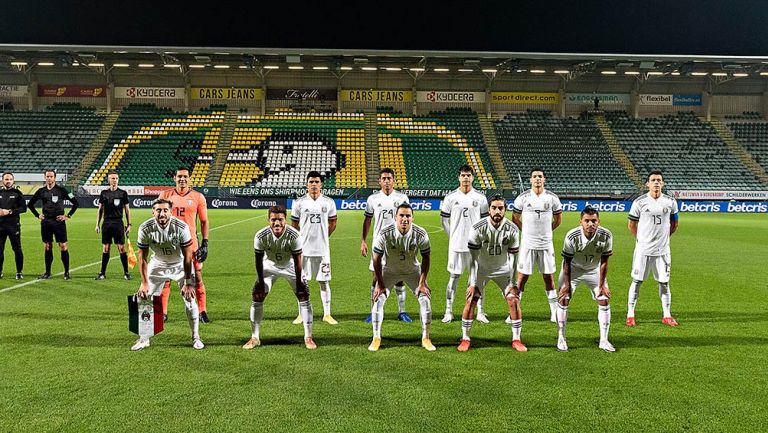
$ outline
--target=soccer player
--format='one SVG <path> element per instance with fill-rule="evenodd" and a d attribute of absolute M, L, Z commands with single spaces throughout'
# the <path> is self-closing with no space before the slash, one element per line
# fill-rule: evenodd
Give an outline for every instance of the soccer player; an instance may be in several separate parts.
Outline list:
<path fill-rule="evenodd" d="M 374 221 L 374 227 L 373 238 L 377 237 L 383 227 L 394 223 L 394 216 L 398 206 L 403 203 L 409 203 L 408 196 L 394 189 L 394 171 L 388 167 L 380 170 L 379 183 L 381 190 L 369 196 L 367 200 L 362 229 L 362 237 L 360 250 L 363 257 L 368 257 L 367 235 L 370 230 L 372 218 Z M 405 310 L 405 289 L 403 281 L 399 281 L 395 285 L 399 311 L 398 319 L 409 324 L 413 321 Z M 371 284 L 371 294 L 375 288 L 375 274 Z M 373 260 L 372 256 L 368 269 L 373 273 Z M 370 323 L 373 317 L 369 314 L 365 322 Z"/>
<path fill-rule="evenodd" d="M 678 228 L 678 208 L 676 200 L 672 197 L 662 193 L 664 183 L 662 171 L 654 170 L 648 174 L 646 185 L 650 191 L 635 200 L 630 208 L 628 226 L 631 233 L 636 237 L 631 276 L 633 280 L 629 288 L 627 320 L 626 325 L 631 327 L 636 325 L 635 316 L 635 308 L 641 284 L 651 272 L 659 285 L 659 294 L 661 301 L 663 313 L 662 323 L 673 327 L 679 324 L 671 314 L 671 292 L 669 287 L 671 258 L 669 242 L 671 236 Z"/>
<path fill-rule="evenodd" d="M 369 351 L 377 351 L 381 343 L 381 329 L 384 307 L 391 288 L 399 281 L 404 281 L 418 299 L 420 306 L 420 317 L 422 324 L 422 333 L 421 346 L 430 352 L 436 350 L 430 339 L 431 310 L 430 291 L 427 280 L 430 264 L 430 243 L 427 231 L 413 223 L 413 211 L 408 203 L 398 205 L 395 223 L 384 227 L 373 242 L 373 259 L 376 284 L 372 297 L 373 303 L 372 312 L 373 339 L 368 348 Z M 418 262 L 417 257 L 420 252 L 423 263 Z"/>
<path fill-rule="evenodd" d="M 476 304 L 484 292 L 485 286 L 492 281 L 497 285 L 508 304 L 510 315 L 514 315 L 515 311 L 519 311 L 519 302 L 517 289 L 515 285 L 515 264 L 519 246 L 519 230 L 513 223 L 504 217 L 506 210 L 506 201 L 501 195 L 497 195 L 488 200 L 489 215 L 473 225 L 469 236 L 468 245 L 471 255 L 469 282 L 464 309 L 462 315 L 462 338 L 457 350 L 464 353 L 470 349 L 470 334 L 472 323 L 472 318 Z M 527 351 L 520 339 L 521 327 L 513 327 L 512 346 L 519 351 Z"/>
<path fill-rule="evenodd" d="M 607 282 L 608 260 L 612 253 L 612 235 L 610 231 L 600 226 L 599 212 L 588 205 L 580 214 L 580 226 L 571 230 L 566 234 L 562 251 L 563 260 L 558 283 L 560 288 L 557 315 L 558 332 L 557 351 L 569 351 L 565 335 L 568 308 L 570 300 L 575 290 L 582 283 L 589 288 L 593 299 L 598 302 L 598 321 L 600 333 L 599 348 L 607 352 L 616 352 L 608 338 L 611 314 L 609 302 L 611 295 Z"/>
<path fill-rule="evenodd" d="M 23 280 L 23 255 L 20 234 L 20 214 L 26 212 L 27 208 L 22 192 L 14 186 L 14 175 L 10 172 L 5 172 L 2 176 L 2 186 L 0 186 L 0 279 L 3 275 L 2 272 L 3 268 L 5 245 L 6 239 L 10 239 L 12 248 L 14 253 L 16 269 L 16 280 Z"/>
<path fill-rule="evenodd" d="M 60 247 L 61 259 L 64 269 L 64 280 L 71 280 L 69 272 L 70 259 L 67 242 L 67 234 L 66 223 L 78 209 L 78 203 L 74 195 L 70 193 L 63 187 L 56 183 L 56 172 L 51 169 L 44 171 L 45 185 L 37 190 L 27 205 L 33 215 L 41 221 L 41 234 L 44 245 L 45 273 L 41 274 L 37 279 L 50 279 L 53 256 L 52 245 L 55 238 Z M 65 216 L 64 205 L 64 200 L 70 200 L 72 206 Z M 42 201 L 42 215 L 35 209 L 35 205 L 38 201 Z"/>
<path fill-rule="evenodd" d="M 192 189 L 189 184 L 190 178 L 190 173 L 189 169 L 182 167 L 176 170 L 174 176 L 175 188 L 163 191 L 159 197 L 170 201 L 173 205 L 172 211 L 175 217 L 185 222 L 189 228 L 192 240 L 193 260 L 195 271 L 196 292 L 195 296 L 200 313 L 200 323 L 210 323 L 206 306 L 206 290 L 202 274 L 203 263 L 206 259 L 208 254 L 208 242 L 209 228 L 207 212 L 207 203 L 205 197 L 199 192 Z M 167 318 L 167 307 L 170 290 L 170 282 L 167 282 L 162 295 L 164 319 Z M 202 241 L 199 247 L 196 232 L 197 219 L 199 220 Z"/>
<path fill-rule="evenodd" d="M 313 313 L 306 284 L 302 277 L 302 241 L 299 232 L 292 227 L 286 225 L 286 209 L 282 206 L 273 206 L 269 209 L 268 216 L 269 226 L 264 228 L 257 233 L 254 238 L 255 263 L 257 278 L 252 294 L 252 302 L 250 310 L 250 317 L 252 328 L 251 338 L 243 345 L 243 349 L 250 349 L 261 345 L 260 338 L 260 330 L 263 317 L 263 303 L 276 279 L 285 278 L 292 288 L 298 300 L 304 329 L 304 341 L 307 349 L 313 349 L 317 347 L 312 337 Z"/>
<path fill-rule="evenodd" d="M 128 268 L 128 258 L 125 247 L 125 237 L 129 234 L 131 223 L 128 194 L 125 190 L 118 188 L 119 176 L 116 171 L 109 171 L 108 177 L 109 188 L 101 191 L 99 199 L 99 205 L 95 230 L 97 234 L 101 231 L 103 248 L 102 253 L 101 269 L 95 280 L 101 280 L 105 279 L 106 268 L 109 261 L 112 241 L 117 245 L 119 251 L 125 279 L 130 281 L 131 277 Z M 103 227 L 99 227 L 103 216 L 104 220 Z M 125 227 L 123 223 L 123 214 L 125 214 Z"/>
<path fill-rule="evenodd" d="M 459 187 L 445 197 L 441 205 L 440 213 L 442 226 L 449 238 L 449 246 L 447 270 L 450 275 L 446 291 L 446 308 L 442 323 L 449 323 L 454 319 L 452 307 L 459 279 L 462 273 L 470 265 L 471 257 L 468 246 L 468 237 L 473 225 L 488 215 L 487 198 L 475 190 L 472 185 L 474 178 L 473 169 L 467 165 L 462 165 L 458 172 Z M 484 312 L 484 304 L 482 296 L 478 302 L 477 320 L 484 324 L 489 322 Z"/>
<path fill-rule="evenodd" d="M 178 282 L 185 305 L 185 309 L 192 336 L 194 349 L 203 349 L 204 345 L 199 336 L 199 310 L 194 298 L 196 292 L 195 288 L 193 262 L 193 243 L 189 227 L 182 221 L 171 216 L 172 203 L 168 200 L 158 198 L 152 204 L 153 218 L 146 221 L 139 228 L 137 243 L 139 250 L 139 267 L 141 282 L 136 295 L 142 299 L 161 295 L 166 281 L 170 280 Z M 150 339 L 139 338 L 130 349 L 134 351 L 141 350 L 150 346 Z M 152 257 L 148 260 L 148 250 L 152 250 Z"/>
<path fill-rule="evenodd" d="M 316 171 L 310 171 L 307 175 L 307 193 L 293 202 L 291 213 L 292 227 L 300 231 L 303 247 L 302 267 L 305 281 L 316 280 L 320 287 L 320 294 L 323 306 L 323 321 L 332 325 L 339 324 L 331 315 L 331 291 L 329 283 L 331 279 L 331 268 L 329 238 L 335 230 L 337 223 L 337 216 L 335 202 L 330 198 L 322 194 L 321 190 L 323 181 L 322 175 Z M 292 322 L 299 325 L 303 321 L 300 310 L 298 317 Z"/>
<path fill-rule="evenodd" d="M 556 323 L 557 299 L 553 275 L 556 270 L 552 233 L 562 222 L 562 206 L 558 197 L 544 188 L 546 182 L 544 171 L 538 167 L 534 167 L 530 173 L 531 189 L 522 192 L 515 200 L 513 206 L 513 222 L 522 230 L 522 239 L 518 262 L 518 285 L 521 297 L 527 281 L 536 266 L 542 274 L 551 314 L 550 320 Z"/>

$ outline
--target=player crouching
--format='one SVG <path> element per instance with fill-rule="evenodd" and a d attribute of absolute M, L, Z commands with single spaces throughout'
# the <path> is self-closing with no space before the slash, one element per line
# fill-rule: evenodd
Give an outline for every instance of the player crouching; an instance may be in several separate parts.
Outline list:
<path fill-rule="evenodd" d="M 430 243 L 427 231 L 413 223 L 413 210 L 408 203 L 398 205 L 394 224 L 384 227 L 373 242 L 373 263 L 376 285 L 372 297 L 373 304 L 372 311 L 373 338 L 368 348 L 371 351 L 377 351 L 381 343 L 381 329 L 385 304 L 391 289 L 398 282 L 403 280 L 417 297 L 420 305 L 420 315 L 422 326 L 422 347 L 429 351 L 436 351 L 429 334 L 432 316 L 430 290 L 427 284 L 427 277 L 430 265 Z M 422 259 L 421 265 L 416 259 L 420 251 Z"/>
<path fill-rule="evenodd" d="M 171 216 L 172 203 L 164 199 L 156 199 L 152 205 L 153 217 L 142 224 L 139 229 L 137 244 L 139 251 L 139 266 L 141 281 L 137 296 L 142 299 L 146 299 L 150 296 L 160 296 L 166 281 L 176 281 L 180 287 L 190 328 L 192 332 L 193 345 L 194 349 L 203 349 L 204 345 L 199 336 L 199 312 L 195 297 L 195 282 L 193 276 L 192 258 L 193 252 L 190 231 L 185 223 Z M 142 337 L 131 348 L 134 352 L 150 346 L 150 339 Z M 147 257 L 150 248 L 153 256 L 147 262 Z"/>
<path fill-rule="evenodd" d="M 611 313 L 609 302 L 611 294 L 607 284 L 608 260 L 612 253 L 612 235 L 610 231 L 599 226 L 599 212 L 595 209 L 588 206 L 581 212 L 580 226 L 571 230 L 566 234 L 562 253 L 563 259 L 562 268 L 558 284 L 560 288 L 557 313 L 558 335 L 557 350 L 562 351 L 569 351 L 565 335 L 565 330 L 567 319 L 567 311 L 570 299 L 579 284 L 585 284 L 591 291 L 592 296 L 598 303 L 598 320 L 600 331 L 599 348 L 607 352 L 615 352 L 615 347 L 608 341 Z"/>
<path fill-rule="evenodd" d="M 260 345 L 260 329 L 263 316 L 263 303 L 276 279 L 285 278 L 291 286 L 298 300 L 300 315 L 304 328 L 304 341 L 307 349 L 316 349 L 316 344 L 312 337 L 313 313 L 306 282 L 301 278 L 302 272 L 302 249 L 303 245 L 299 232 L 292 227 L 286 225 L 286 209 L 282 206 L 274 206 L 269 209 L 268 216 L 269 225 L 256 233 L 254 240 L 255 262 L 257 277 L 252 294 L 252 302 L 250 310 L 250 317 L 252 328 L 251 338 L 243 345 L 243 349 L 251 349 Z"/>

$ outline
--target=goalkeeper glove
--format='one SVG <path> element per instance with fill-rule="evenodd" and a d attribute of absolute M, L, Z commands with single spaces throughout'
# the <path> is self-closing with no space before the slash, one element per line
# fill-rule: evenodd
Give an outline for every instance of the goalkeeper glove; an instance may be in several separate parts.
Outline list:
<path fill-rule="evenodd" d="M 202 263 L 203 262 L 207 259 L 208 251 L 208 241 L 207 239 L 203 239 L 200 247 L 199 248 L 195 253 L 195 258 L 198 262 Z"/>

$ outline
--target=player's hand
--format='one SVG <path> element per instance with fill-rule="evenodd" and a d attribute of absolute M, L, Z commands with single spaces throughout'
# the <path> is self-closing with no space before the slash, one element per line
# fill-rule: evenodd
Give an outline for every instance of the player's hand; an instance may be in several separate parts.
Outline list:
<path fill-rule="evenodd" d="M 471 300 L 474 294 L 477 290 L 477 289 L 476 285 L 469 285 L 466 292 L 466 299 L 467 301 Z"/>
<path fill-rule="evenodd" d="M 70 218 L 66 215 L 58 215 L 56 218 L 57 221 L 65 221 Z"/>
<path fill-rule="evenodd" d="M 38 217 L 38 218 L 40 221 L 44 221 L 45 219 L 44 215 L 40 214 Z"/>
<path fill-rule="evenodd" d="M 144 282 L 142 282 L 136 294 L 137 297 L 141 299 L 147 299 L 149 290 L 148 289 L 148 284 Z"/>
<path fill-rule="evenodd" d="M 96 233 L 100 233 L 100 228 L 98 224 L 95 227 L 95 231 Z"/>
<path fill-rule="evenodd" d="M 202 263 L 207 259 L 208 251 L 208 241 L 207 239 L 203 239 L 201 244 L 197 251 L 195 251 L 194 255 L 196 260 L 200 263 Z"/>
<path fill-rule="evenodd" d="M 368 251 L 367 243 L 364 240 L 363 242 L 362 240 L 360 249 L 362 257 L 367 257 Z"/>
<path fill-rule="evenodd" d="M 426 284 L 422 284 L 418 286 L 417 291 L 418 294 L 422 294 L 426 296 L 427 298 L 431 298 L 431 292 L 429 288 Z"/>
<path fill-rule="evenodd" d="M 376 302 L 380 296 L 386 292 L 384 288 L 383 288 L 377 284 L 372 294 L 372 302 Z"/>
<path fill-rule="evenodd" d="M 567 301 L 570 300 L 571 290 L 570 291 L 570 286 L 566 284 L 565 284 L 560 288 L 558 300 L 560 304 L 564 304 L 565 302 L 563 301 Z"/>
<path fill-rule="evenodd" d="M 186 301 L 192 301 L 195 297 L 195 285 L 193 284 L 184 284 L 181 289 L 181 294 Z"/>
<path fill-rule="evenodd" d="M 611 297 L 611 293 L 609 289 L 606 285 L 602 285 L 599 290 L 598 297 L 603 296 L 608 299 L 612 298 Z"/>
<path fill-rule="evenodd" d="M 126 236 L 129 235 L 130 230 L 131 226 L 129 223 L 125 228 L 125 232 L 124 230 Z"/>
<path fill-rule="evenodd" d="M 6 216 L 10 214 L 9 210 L 5 209 L 0 209 L 0 216 Z"/>

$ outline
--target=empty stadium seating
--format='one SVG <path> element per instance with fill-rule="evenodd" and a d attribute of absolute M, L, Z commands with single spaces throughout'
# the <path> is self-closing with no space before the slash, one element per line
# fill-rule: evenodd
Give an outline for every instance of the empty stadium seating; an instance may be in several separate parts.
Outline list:
<path fill-rule="evenodd" d="M 624 194 L 635 190 L 635 186 L 611 154 L 606 142 L 593 119 L 587 117 L 577 118 L 554 118 L 549 111 L 537 111 L 531 110 L 524 114 L 507 115 L 503 120 L 494 122 L 495 131 L 504 164 L 513 183 L 518 184 L 522 178 L 521 190 L 529 188 L 529 176 L 531 168 L 539 166 L 545 171 L 547 188 L 558 194 L 598 195 L 619 193 Z"/>
<path fill-rule="evenodd" d="M 61 173 L 72 173 L 82 160 L 85 154 L 91 146 L 104 120 L 104 116 L 91 109 L 82 107 L 78 104 L 55 104 L 44 111 L 37 112 L 23 111 L 8 111 L 0 112 L 0 168 L 20 173 L 38 173 L 47 168 L 52 168 Z"/>
<path fill-rule="evenodd" d="M 87 185 L 106 185 L 106 175 L 109 170 L 116 170 L 120 173 L 122 185 L 171 185 L 174 171 L 179 167 L 187 167 L 191 169 L 191 186 L 203 186 L 214 157 L 224 118 L 224 112 L 206 110 L 196 114 L 176 113 L 169 109 L 160 109 L 151 104 L 135 104 L 123 109 L 104 148 L 95 163 L 86 182 Z"/>
<path fill-rule="evenodd" d="M 739 142 L 749 153 L 752 157 L 764 170 L 768 171 L 768 123 L 764 120 L 751 120 L 749 121 L 729 121 L 728 125 L 734 136 Z M 755 119 L 754 116 L 749 119 Z"/>
<path fill-rule="evenodd" d="M 491 166 L 476 113 L 469 109 L 457 108 L 441 112 L 433 112 L 423 116 L 404 116 L 389 109 L 379 107 L 377 115 L 377 123 L 380 166 L 393 168 L 396 172 L 396 187 L 415 189 L 452 189 L 457 187 L 458 167 L 468 163 L 475 171 L 475 187 L 485 189 L 496 189 L 497 185 L 491 170 Z"/>
<path fill-rule="evenodd" d="M 313 170 L 318 171 L 325 177 L 324 188 L 360 188 L 366 186 L 364 115 L 360 113 L 297 113 L 281 110 L 273 115 L 260 116 L 252 115 L 239 115 L 219 186 L 302 187 L 306 185 L 306 174 Z"/>
<path fill-rule="evenodd" d="M 661 169 L 664 173 L 666 187 L 671 190 L 680 189 L 684 190 L 743 189 L 763 189 L 761 183 L 728 149 L 721 139 L 710 125 L 701 121 L 691 113 L 680 112 L 674 115 L 667 115 L 656 118 L 632 119 L 624 112 L 608 112 L 606 117 L 616 138 L 639 173 L 643 174 L 655 169 Z"/>

